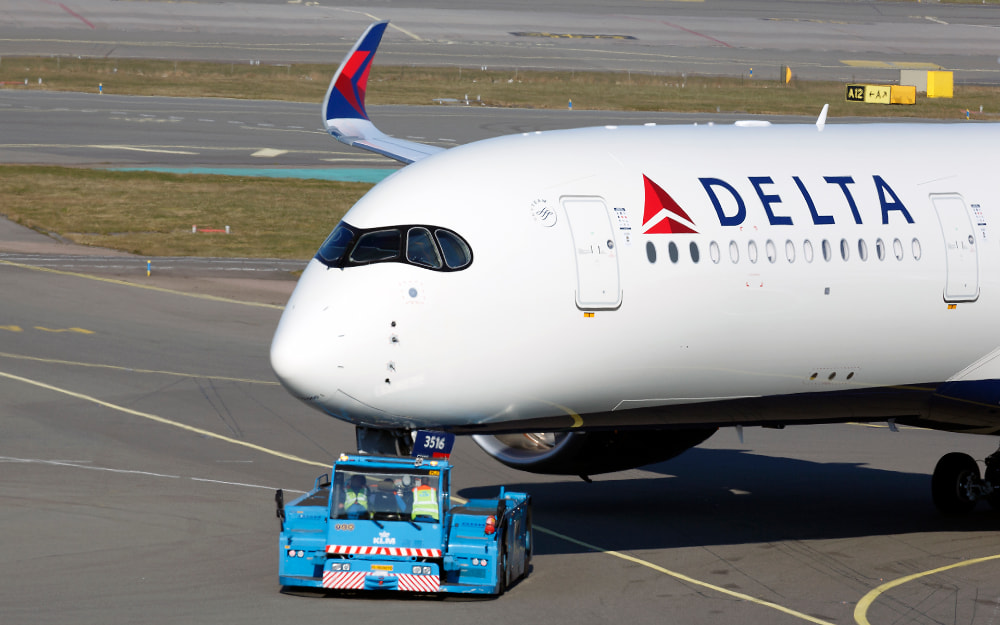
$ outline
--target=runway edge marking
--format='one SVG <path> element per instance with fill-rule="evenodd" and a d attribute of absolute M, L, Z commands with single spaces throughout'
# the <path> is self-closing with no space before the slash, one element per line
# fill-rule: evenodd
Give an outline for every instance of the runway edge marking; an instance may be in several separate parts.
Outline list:
<path fill-rule="evenodd" d="M 5 358 L 52 364 L 82 367 L 107 369 L 129 373 L 162 375 L 186 378 L 272 386 L 279 386 L 280 382 L 274 381 L 190 373 L 185 373 L 160 370 L 143 369 L 134 367 L 97 363 L 93 363 L 46 358 L 4 352 L 0 352 L 0 358 Z M 5 329 L 1 325 L 0 329 Z"/>
<path fill-rule="evenodd" d="M 132 409 L 101 400 L 95 397 L 61 388 L 42 382 L 0 371 L 0 377 L 24 383 L 86 401 L 108 408 L 195 433 L 204 436 L 248 448 L 259 452 L 304 464 L 328 468 L 330 463 L 321 463 L 308 460 L 251 443 L 178 422 L 170 419 Z"/>
<path fill-rule="evenodd" d="M 144 285 L 128 281 L 54 269 L 45 267 L 39 267 L 0 259 L 0 264 L 20 268 L 50 273 L 60 275 L 80 278 L 136 288 L 218 302 L 279 310 L 284 310 L 284 306 L 239 300 L 204 294 L 190 293 L 149 285 Z"/>
<path fill-rule="evenodd" d="M 776 610 L 791 616 L 819 625 L 834 625 L 831 623 L 766 600 L 761 599 L 742 593 L 734 591 L 699 580 L 630 555 L 616 551 L 608 550 L 573 538 L 536 525 L 535 529 L 541 532 L 599 553 L 605 554 L 646 567 L 684 582 L 712 590 L 739 599 Z"/>
<path fill-rule="evenodd" d="M 883 584 L 877 587 L 865 595 L 856 606 L 854 613 L 855 620 L 858 625 L 870 625 L 867 616 L 867 611 L 877 598 L 891 589 L 917 579 L 933 575 L 953 569 L 1000 559 L 1000 554 L 962 561 L 949 565 L 899 578 Z"/>
<path fill-rule="evenodd" d="M 42 382 L 0 371 L 0 377 L 24 383 L 86 401 L 108 408 L 233 444 L 299 463 L 326 468 L 330 464 L 312 461 L 296 456 L 216 433 L 151 414 L 110 403 L 88 395 L 64 389 Z M 817 625 L 835 625 L 827 621 L 822 620 L 775 603 L 717 586 L 665 568 L 634 556 L 602 548 L 548 529 L 535 524 L 534 528 L 540 532 L 583 547 L 592 551 L 604 554 L 637 564 L 672 577 L 680 581 L 704 588 L 758 605 L 770 608 Z M 457 502 L 461 498 L 453 497 Z M 868 625 L 866 620 L 862 625 Z"/>

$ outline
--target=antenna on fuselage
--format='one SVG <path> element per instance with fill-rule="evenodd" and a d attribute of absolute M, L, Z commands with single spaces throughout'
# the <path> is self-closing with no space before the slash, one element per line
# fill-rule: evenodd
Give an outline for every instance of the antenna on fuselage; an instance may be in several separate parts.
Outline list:
<path fill-rule="evenodd" d="M 817 118 L 816 124 L 818 131 L 822 132 L 825 126 L 826 119 L 828 114 L 829 104 L 827 103 L 823 107 L 818 119 Z"/>

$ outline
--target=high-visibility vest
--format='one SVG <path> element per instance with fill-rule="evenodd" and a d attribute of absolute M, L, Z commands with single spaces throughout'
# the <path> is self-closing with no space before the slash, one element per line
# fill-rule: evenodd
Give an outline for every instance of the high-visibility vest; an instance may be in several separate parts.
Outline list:
<path fill-rule="evenodd" d="M 344 510 L 347 511 L 354 505 L 358 505 L 367 511 L 368 507 L 368 500 L 366 491 L 363 489 L 357 492 L 349 490 L 345 491 Z"/>
<path fill-rule="evenodd" d="M 424 485 L 413 489 L 413 498 L 412 519 L 421 516 L 426 516 L 438 520 L 439 516 L 436 490 L 430 486 Z"/>

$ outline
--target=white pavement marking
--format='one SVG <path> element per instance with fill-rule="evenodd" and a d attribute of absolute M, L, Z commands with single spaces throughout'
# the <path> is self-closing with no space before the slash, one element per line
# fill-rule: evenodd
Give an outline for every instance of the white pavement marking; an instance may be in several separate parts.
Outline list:
<path fill-rule="evenodd" d="M 270 486 L 226 481 L 195 477 L 183 478 L 182 476 L 135 470 L 118 469 L 107 467 L 88 466 L 90 461 L 50 460 L 23 458 L 0 456 L 0 462 L 31 464 L 41 464 L 53 466 L 109 472 L 124 474 L 129 474 L 172 479 L 188 479 L 192 481 L 242 487 L 272 490 L 276 490 L 276 487 Z M 303 494 L 307 491 L 283 489 L 285 492 Z"/>
<path fill-rule="evenodd" d="M 288 153 L 288 150 L 275 149 L 271 148 L 264 148 L 256 151 L 251 154 L 251 157 L 271 158 L 279 156 Z"/>
<path fill-rule="evenodd" d="M 106 149 L 145 152 L 184 155 L 197 155 L 198 152 L 160 149 L 148 148 L 144 148 L 132 146 L 118 145 L 90 145 L 85 147 L 96 149 Z"/>

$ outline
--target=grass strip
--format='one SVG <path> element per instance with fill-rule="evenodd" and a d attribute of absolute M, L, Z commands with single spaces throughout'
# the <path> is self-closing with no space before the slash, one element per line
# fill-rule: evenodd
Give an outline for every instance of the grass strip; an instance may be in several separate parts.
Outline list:
<path fill-rule="evenodd" d="M 463 101 L 467 98 L 490 106 L 532 108 L 568 108 L 570 100 L 574 109 L 698 112 L 736 112 L 779 115 L 790 114 L 815 115 L 828 102 L 831 117 L 864 116 L 963 119 L 967 109 L 972 117 L 1000 114 L 1000 87 L 955 84 L 953 99 L 919 97 L 914 105 L 881 105 L 845 101 L 845 84 L 840 82 L 779 80 L 777 68 L 769 78 L 766 71 L 759 71 L 752 77 L 663 76 L 622 72 L 565 72 L 378 66 L 372 67 L 367 98 L 369 104 L 432 104 L 441 98 Z M 208 97 L 315 102 L 321 101 L 337 65 L 307 64 L 281 65 L 255 65 L 231 63 L 61 57 L 4 57 L 0 62 L 0 82 L 7 89 L 40 89 L 97 93 L 99 84 L 106 94 Z"/>
<path fill-rule="evenodd" d="M 371 184 L 201 175 L 190 176 L 148 172 L 115 172 L 53 167 L 0 166 L 1 212 L 14 221 L 43 232 L 54 232 L 74 242 L 154 256 L 268 257 L 306 259 L 311 257 L 328 232 Z M 890 116 L 955 119 L 995 117 L 1000 109 L 1000 87 L 956 85 L 954 99 L 918 98 L 916 105 L 898 106 L 845 102 L 845 84 L 833 82 L 791 81 L 761 78 L 676 77 L 606 72 L 554 72 L 374 66 L 367 95 L 370 104 L 432 104 L 437 98 L 470 99 L 495 107 L 566 108 L 572 99 L 574 109 L 629 110 L 816 115 L 825 102 L 831 105 L 830 116 Z M 270 66 L 249 64 L 62 57 L 6 57 L 0 60 L 0 88 L 97 92 L 139 95 L 240 98 L 320 102 L 336 66 L 305 64 Z M 192 224 L 213 229 L 231 226 L 231 234 L 191 234 Z"/>
<path fill-rule="evenodd" d="M 204 175 L 182 175 L 140 171 L 122 172 L 59 167 L 0 165 L 0 195 L 3 199 L 2 213 L 17 223 L 45 233 L 55 233 L 78 244 L 110 248 L 148 256 L 258 257 L 297 259 L 309 259 L 345 212 L 373 185 L 365 183 Z M 209 230 L 230 226 L 231 233 L 192 233 L 192 224 Z"/>

